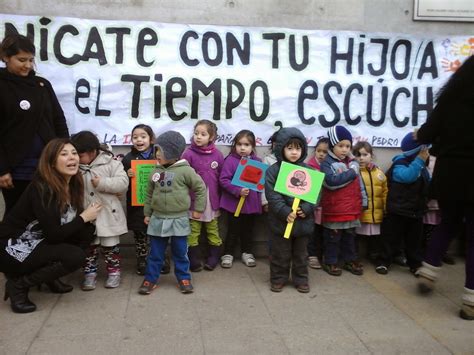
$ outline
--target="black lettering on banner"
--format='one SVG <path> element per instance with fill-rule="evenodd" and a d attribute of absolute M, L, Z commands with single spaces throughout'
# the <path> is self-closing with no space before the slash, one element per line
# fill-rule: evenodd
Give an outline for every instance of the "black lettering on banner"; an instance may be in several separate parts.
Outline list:
<path fill-rule="evenodd" d="M 82 98 L 89 98 L 91 93 L 90 84 L 86 79 L 81 78 L 77 81 L 76 85 L 75 94 L 75 105 L 77 109 L 77 110 L 83 114 L 89 114 L 90 112 L 90 108 L 81 106 L 79 100 Z M 86 89 L 84 90 L 86 91 L 82 91 L 82 88 Z"/>
<path fill-rule="evenodd" d="M 92 27 L 90 30 L 82 58 L 85 61 L 89 61 L 89 59 L 97 59 L 101 66 L 107 64 L 103 43 L 99 33 L 96 27 Z M 91 49 L 95 46 L 96 50 Z"/>
<path fill-rule="evenodd" d="M 123 47 L 124 49 L 123 44 L 124 36 L 126 35 L 130 35 L 131 31 L 131 29 L 126 27 L 110 27 L 106 28 L 106 34 L 112 34 L 116 35 L 115 46 L 116 55 L 115 60 L 115 64 L 123 64 L 123 51 L 124 53 Z"/>
<path fill-rule="evenodd" d="M 364 59 L 365 47 L 365 43 L 364 41 L 366 36 L 363 34 L 362 34 L 359 36 L 361 40 L 359 43 L 358 54 L 358 74 L 361 75 L 364 73 Z"/>
<path fill-rule="evenodd" d="M 309 41 L 308 36 L 302 36 L 303 46 L 303 58 L 301 63 L 297 63 L 296 59 L 295 36 L 296 35 L 290 35 L 289 38 L 289 61 L 292 68 L 296 71 L 301 71 L 305 69 L 308 65 L 309 61 Z"/>
<path fill-rule="evenodd" d="M 374 88 L 373 84 L 368 86 L 367 105 L 367 121 L 371 126 L 376 127 L 382 126 L 385 120 L 387 104 L 388 94 L 388 89 L 386 86 L 382 86 L 381 95 L 382 100 L 380 110 L 380 118 L 377 120 L 373 118 L 373 113 L 374 109 L 373 104 L 374 100 L 373 99 L 374 94 L 373 93 Z M 383 79 L 379 79 L 378 82 L 381 83 L 383 82 Z M 375 95 L 378 97 L 380 95 Z"/>
<path fill-rule="evenodd" d="M 5 36 L 13 34 L 19 34 L 19 33 L 14 24 L 10 23 L 6 22 L 8 23 L 5 23 Z M 34 26 L 34 25 L 29 23 L 28 25 L 27 23 L 27 32 L 25 35 L 30 41 L 34 42 L 35 31 Z"/>
<path fill-rule="evenodd" d="M 334 81 L 330 81 L 324 85 L 323 92 L 324 98 L 326 102 L 334 113 L 334 118 L 332 121 L 328 121 L 326 117 L 321 114 L 318 118 L 320 125 L 324 128 L 328 128 L 333 126 L 339 123 L 341 116 L 339 108 L 332 98 L 330 92 L 332 88 L 335 88 L 337 93 L 340 95 L 342 92 L 342 87 L 338 82 Z"/>
<path fill-rule="evenodd" d="M 203 58 L 206 64 L 210 66 L 217 66 L 222 63 L 223 55 L 223 46 L 222 41 L 219 35 L 215 32 L 208 31 L 204 33 L 202 43 L 202 48 Z M 209 41 L 212 39 L 215 44 L 216 49 L 215 58 L 210 58 L 209 53 L 209 45 L 210 47 Z"/>
<path fill-rule="evenodd" d="M 381 38 L 379 39 L 371 39 L 370 42 L 372 44 L 379 44 L 382 46 L 381 51 L 380 59 L 381 59 L 379 68 L 377 70 L 374 66 L 372 62 L 368 66 L 369 73 L 374 76 L 380 76 L 384 74 L 386 70 L 387 64 L 387 55 L 388 51 L 389 41 L 388 39 Z"/>
<path fill-rule="evenodd" d="M 48 59 L 48 29 L 44 28 L 40 28 L 40 50 L 39 52 L 41 61 L 47 61 Z M 51 21 L 50 19 L 46 17 L 42 17 L 39 21 L 42 26 L 47 26 Z"/>
<path fill-rule="evenodd" d="M 406 88 L 402 87 L 403 88 L 397 88 L 393 93 L 390 105 L 390 116 L 394 124 L 394 126 L 399 128 L 403 127 L 407 125 L 409 121 L 409 117 L 405 116 L 402 120 L 397 117 L 396 112 L 396 106 L 398 97 L 400 94 L 404 94 L 406 98 L 409 98 L 411 95 L 410 91 Z"/>
<path fill-rule="evenodd" d="M 214 100 L 213 105 L 214 109 L 213 114 L 213 120 L 220 120 L 221 96 L 221 79 L 216 79 L 208 86 L 204 85 L 199 79 L 193 78 L 192 81 L 192 99 L 191 118 L 196 120 L 199 116 L 199 92 L 201 92 L 206 96 L 210 95 L 212 92 Z"/>
<path fill-rule="evenodd" d="M 318 88 L 317 83 L 313 80 L 306 80 L 302 85 L 299 90 L 298 97 L 298 102 L 297 107 L 298 115 L 300 119 L 303 124 L 310 125 L 314 124 L 316 119 L 313 115 L 308 118 L 305 117 L 304 106 L 305 100 L 317 100 L 318 96 Z M 311 92 L 307 93 L 306 91 L 307 87 L 311 89 Z"/>
<path fill-rule="evenodd" d="M 249 33 L 244 33 L 243 46 L 241 46 L 236 37 L 231 33 L 226 33 L 226 43 L 227 65 L 234 65 L 234 57 L 233 53 L 236 52 L 240 60 L 243 65 L 248 65 L 250 61 L 250 37 Z"/>
<path fill-rule="evenodd" d="M 402 80 L 407 78 L 409 74 L 410 68 L 411 48 L 412 50 L 411 42 L 407 40 L 397 40 L 393 46 L 391 52 L 390 64 L 393 77 L 397 80 Z M 404 55 L 404 61 L 397 61 L 397 52 L 399 47 L 405 48 Z M 397 62 L 403 63 L 404 69 L 402 72 L 398 72 L 396 65 Z"/>
<path fill-rule="evenodd" d="M 199 60 L 197 59 L 190 59 L 187 52 L 187 45 L 188 41 L 190 38 L 197 39 L 199 38 L 198 34 L 194 31 L 188 31 L 186 32 L 185 32 L 181 39 L 179 47 L 180 55 L 180 56 L 184 63 L 188 66 L 195 66 L 199 65 Z"/>
<path fill-rule="evenodd" d="M 434 50 L 433 42 L 430 41 L 425 47 L 421 61 L 420 67 L 417 78 L 422 79 L 425 74 L 431 74 L 431 78 L 434 79 L 438 78 L 439 72 L 438 74 L 438 69 L 436 63 L 437 62 L 436 57 L 435 48 Z M 428 60 L 430 61 L 430 65 L 427 65 Z"/>
<path fill-rule="evenodd" d="M 137 45 L 136 49 L 136 53 L 137 63 L 143 67 L 149 67 L 154 64 L 154 60 L 147 62 L 144 57 L 145 46 L 155 46 L 158 42 L 158 36 L 154 30 L 150 28 L 146 27 L 141 30 L 138 35 Z"/>
<path fill-rule="evenodd" d="M 250 117 L 253 121 L 260 122 L 266 119 L 268 115 L 270 107 L 270 100 L 268 88 L 267 84 L 263 81 L 259 80 L 253 83 L 250 87 L 249 92 L 250 99 L 249 100 L 249 111 Z M 258 88 L 260 88 L 262 92 L 262 101 L 263 105 L 262 110 L 260 116 L 257 115 L 255 108 L 256 104 L 255 103 L 255 93 Z"/>
<path fill-rule="evenodd" d="M 418 117 L 420 111 L 426 111 L 428 115 L 433 107 L 433 91 L 432 87 L 426 87 L 426 103 L 421 105 L 419 97 L 418 87 L 414 87 L 413 90 L 412 116 L 412 126 L 418 126 Z"/>
<path fill-rule="evenodd" d="M 63 38 L 66 34 L 70 34 L 74 36 L 80 35 L 78 29 L 72 25 L 62 25 L 58 30 L 54 37 L 53 48 L 55 56 L 60 63 L 62 64 L 71 66 L 77 64 L 81 59 L 81 54 L 75 54 L 70 57 L 66 57 L 62 54 L 61 50 L 61 46 Z"/>
<path fill-rule="evenodd" d="M 159 85 L 155 85 L 154 88 L 154 118 L 160 118 L 161 116 L 161 86 Z M 164 79 L 163 78 L 162 74 L 155 74 L 154 79 L 156 81 L 160 82 Z"/>
<path fill-rule="evenodd" d="M 131 114 L 132 118 L 138 118 L 139 114 L 139 107 L 141 92 L 141 83 L 145 82 L 149 82 L 150 78 L 149 76 L 143 76 L 127 74 L 123 74 L 121 78 L 121 82 L 129 82 L 133 83 L 133 94 L 132 99 Z"/>
<path fill-rule="evenodd" d="M 278 41 L 284 39 L 286 34 L 282 33 L 265 33 L 261 35 L 264 40 L 271 40 L 272 42 L 272 68 L 276 69 L 279 68 L 279 46 Z"/>
<path fill-rule="evenodd" d="M 330 69 L 330 73 L 336 73 L 336 62 L 339 60 L 346 61 L 346 74 L 352 74 L 353 51 L 354 47 L 354 39 L 349 37 L 348 42 L 348 48 L 346 52 L 338 52 L 337 49 L 338 43 L 338 39 L 336 35 L 331 38 L 331 54 L 330 61 L 331 59 Z"/>
<path fill-rule="evenodd" d="M 106 117 L 110 116 L 111 112 L 110 110 L 102 109 L 98 106 L 100 106 L 101 85 L 101 81 L 99 80 L 98 88 L 98 92 L 97 96 L 95 112 L 95 116 L 102 116 Z"/>
<path fill-rule="evenodd" d="M 186 83 L 184 79 L 179 77 L 174 77 L 167 81 L 166 88 L 166 107 L 169 117 L 174 121 L 178 121 L 182 119 L 187 116 L 187 113 L 183 112 L 181 114 L 177 114 L 174 109 L 173 100 L 180 98 L 185 98 L 187 94 L 187 88 Z M 179 86 L 179 90 L 174 90 L 173 87 L 175 86 Z"/>
<path fill-rule="evenodd" d="M 243 85 L 239 81 L 232 79 L 227 79 L 227 89 L 226 112 L 226 119 L 232 118 L 232 113 L 233 109 L 237 107 L 241 104 L 244 99 L 245 95 L 245 90 Z M 237 88 L 238 95 L 234 101 L 234 92 L 233 87 Z"/>
<path fill-rule="evenodd" d="M 345 120 L 351 125 L 356 125 L 360 123 L 362 119 L 360 115 L 354 118 L 351 118 L 350 111 L 350 103 L 352 92 L 352 91 L 356 91 L 360 94 L 363 94 L 363 89 L 362 85 L 358 83 L 355 83 L 350 85 L 346 91 L 343 107 L 344 115 Z"/>

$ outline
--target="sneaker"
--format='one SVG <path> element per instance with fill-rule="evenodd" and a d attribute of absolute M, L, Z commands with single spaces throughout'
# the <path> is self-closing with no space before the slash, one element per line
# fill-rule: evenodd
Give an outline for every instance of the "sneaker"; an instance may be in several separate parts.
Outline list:
<path fill-rule="evenodd" d="M 81 286 L 81 289 L 84 291 L 88 291 L 93 290 L 97 287 L 96 286 L 97 273 L 87 273 Z"/>
<path fill-rule="evenodd" d="M 272 292 L 280 292 L 282 291 L 284 287 L 284 283 L 271 283 L 271 287 L 270 288 Z"/>
<path fill-rule="evenodd" d="M 121 279 L 121 277 L 120 272 L 116 272 L 108 274 L 108 276 L 104 286 L 106 287 L 104 288 L 115 288 L 119 287 Z"/>
<path fill-rule="evenodd" d="M 178 282 L 178 286 L 181 292 L 181 293 L 185 294 L 192 293 L 193 291 L 193 287 L 190 280 L 184 279 L 185 280 L 181 280 Z"/>
<path fill-rule="evenodd" d="M 469 320 L 474 320 L 474 306 L 466 305 L 467 304 L 462 304 L 460 312 L 460 316 L 462 319 Z"/>
<path fill-rule="evenodd" d="M 142 283 L 142 284 L 139 289 L 138 293 L 143 295 L 147 295 L 151 294 L 153 290 L 157 287 L 157 284 L 155 283 L 150 282 L 146 280 L 145 279 Z"/>
<path fill-rule="evenodd" d="M 308 293 L 310 292 L 310 288 L 308 284 L 306 283 L 301 284 L 295 285 L 296 288 L 298 292 L 303 293 Z"/>
<path fill-rule="evenodd" d="M 228 254 L 221 256 L 221 267 L 224 268 L 231 268 L 233 264 L 233 256 Z"/>
<path fill-rule="evenodd" d="M 242 257 L 241 258 L 243 263 L 248 267 L 255 267 L 256 265 L 256 261 L 254 255 L 250 253 L 242 253 Z"/>
<path fill-rule="evenodd" d="M 334 264 L 323 264 L 322 267 L 327 273 L 333 276 L 339 276 L 342 274 L 342 270 L 341 269 L 338 265 Z"/>
<path fill-rule="evenodd" d="M 375 270 L 378 274 L 385 275 L 388 273 L 388 269 L 387 266 L 383 265 L 377 265 L 375 268 Z"/>
<path fill-rule="evenodd" d="M 321 269 L 321 267 L 322 267 L 318 258 L 319 257 L 313 256 L 309 256 L 308 259 L 308 265 L 310 268 L 317 269 Z"/>
<path fill-rule="evenodd" d="M 354 261 L 352 262 L 346 262 L 343 267 L 346 270 L 350 272 L 355 275 L 363 275 L 363 267 L 361 263 Z"/>

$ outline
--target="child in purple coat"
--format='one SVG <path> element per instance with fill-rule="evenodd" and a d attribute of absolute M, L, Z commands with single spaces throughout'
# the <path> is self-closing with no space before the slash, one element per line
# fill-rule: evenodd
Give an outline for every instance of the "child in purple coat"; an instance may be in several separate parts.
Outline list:
<path fill-rule="evenodd" d="M 218 218 L 220 214 L 219 205 L 220 194 L 219 181 L 219 176 L 223 165 L 224 159 L 223 155 L 215 146 L 214 141 L 217 136 L 217 128 L 215 124 L 208 120 L 200 120 L 195 124 L 191 145 L 183 154 L 182 158 L 187 160 L 190 165 L 203 180 L 206 186 L 207 202 L 205 211 L 199 219 L 194 219 L 190 216 L 191 233 L 188 237 L 188 255 L 190 262 L 190 267 L 191 271 L 196 272 L 201 271 L 203 267 L 200 255 L 199 240 L 203 223 L 205 226 L 209 246 L 207 259 L 204 265 L 205 269 L 211 271 L 216 267 L 219 261 L 222 240 L 219 235 L 218 224 Z M 191 196 L 192 202 L 190 211 L 194 211 L 194 196 Z"/>
<path fill-rule="evenodd" d="M 231 268 L 233 263 L 233 255 L 237 238 L 240 238 L 241 255 L 242 261 L 246 266 L 252 267 L 256 266 L 255 258 L 251 251 L 252 245 L 253 228 L 255 220 L 255 216 L 262 214 L 262 206 L 261 193 L 246 188 L 242 188 L 231 184 L 232 179 L 237 169 L 241 158 L 246 157 L 250 159 L 261 161 L 255 154 L 256 143 L 254 134 L 248 130 L 241 130 L 234 138 L 230 153 L 225 159 L 219 180 L 222 189 L 222 195 L 220 201 L 220 207 L 228 213 L 228 229 L 225 241 L 224 255 L 221 258 L 221 266 L 224 268 Z M 243 206 L 239 217 L 234 217 L 234 213 L 236 209 L 241 196 L 245 196 L 245 202 Z"/>

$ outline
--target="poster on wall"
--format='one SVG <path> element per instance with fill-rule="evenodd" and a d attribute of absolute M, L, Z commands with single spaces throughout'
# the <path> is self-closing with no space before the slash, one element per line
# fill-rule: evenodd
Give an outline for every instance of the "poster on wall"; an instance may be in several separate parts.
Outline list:
<path fill-rule="evenodd" d="M 414 0 L 414 20 L 433 21 L 447 21 L 470 22 L 474 22 L 474 1 L 470 0 L 458 0 L 454 1 L 450 0 Z"/>
<path fill-rule="evenodd" d="M 402 136 L 424 123 L 435 102 L 435 95 L 449 77 L 474 50 L 474 33 L 463 36 L 440 36 L 348 31 L 329 31 L 276 28 L 173 24 L 144 21 L 114 21 L 45 16 L 19 16 L 0 13 L 0 38 L 9 33 L 22 33 L 33 40 L 37 49 L 36 62 L 38 74 L 51 81 L 66 115 L 71 134 L 84 129 L 94 130 L 101 142 L 113 145 L 130 145 L 132 128 L 139 123 L 150 125 L 157 134 L 170 129 L 179 130 L 189 141 L 197 119 L 210 119 L 218 126 L 217 145 L 229 145 L 239 129 L 246 128 L 255 132 L 257 146 L 265 146 L 273 132 L 281 127 L 297 127 L 304 133 L 310 146 L 327 133 L 327 129 L 337 124 L 345 125 L 351 132 L 355 141 L 364 140 L 377 147 L 399 147 Z"/>

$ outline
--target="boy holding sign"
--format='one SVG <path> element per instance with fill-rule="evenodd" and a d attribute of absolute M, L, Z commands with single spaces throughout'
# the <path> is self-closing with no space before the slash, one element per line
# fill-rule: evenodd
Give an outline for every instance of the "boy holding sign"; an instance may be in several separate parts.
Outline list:
<path fill-rule="evenodd" d="M 295 198 L 276 191 L 277 178 L 283 169 L 282 161 L 306 168 L 308 166 L 303 162 L 307 155 L 307 142 L 301 131 L 296 128 L 284 128 L 279 131 L 276 141 L 275 154 L 278 162 L 267 169 L 265 183 L 265 192 L 269 208 L 269 225 L 271 232 L 271 261 L 270 265 L 271 291 L 276 292 L 281 292 L 285 284 L 290 279 L 290 269 L 293 284 L 299 292 L 305 293 L 309 292 L 307 258 L 307 243 L 314 230 L 314 204 L 304 201 L 300 202 L 295 213 L 292 208 Z M 304 169 L 298 169 L 289 176 L 289 184 L 304 191 L 308 186 L 307 175 Z M 292 225 L 289 238 L 284 236 L 287 225 Z"/>

